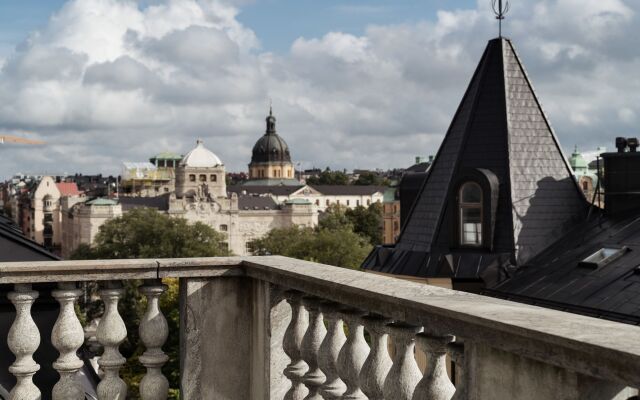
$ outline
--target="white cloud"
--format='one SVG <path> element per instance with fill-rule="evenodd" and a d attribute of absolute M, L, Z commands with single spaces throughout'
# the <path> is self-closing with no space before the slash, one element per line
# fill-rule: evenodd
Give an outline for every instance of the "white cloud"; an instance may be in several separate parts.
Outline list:
<path fill-rule="evenodd" d="M 486 1 L 479 1 L 476 9 L 439 11 L 434 21 L 369 27 L 362 36 L 330 31 L 318 38 L 297 38 L 285 55 L 264 51 L 256 34 L 237 20 L 239 9 L 246 1 L 223 2 L 219 0 L 156 0 L 144 7 L 132 0 L 73 0 L 64 5 L 39 32 L 34 32 L 5 60 L 0 73 L 0 119 L 5 130 L 33 130 L 49 144 L 38 148 L 16 147 L 2 155 L 0 169 L 5 177 L 17 171 L 118 172 L 122 160 L 143 160 L 162 150 L 187 152 L 199 136 L 234 170 L 246 169 L 253 143 L 263 132 L 268 99 L 273 97 L 279 130 L 291 146 L 294 158 L 305 166 L 360 167 L 385 167 L 408 166 L 416 155 L 434 155 L 488 39 L 496 34 L 495 21 Z M 634 135 L 639 124 L 640 82 L 636 78 L 640 65 L 640 51 L 634 43 L 640 5 L 630 0 L 548 0 L 515 4 L 504 28 L 512 37 L 562 142 L 569 147 L 578 142 L 584 149 L 609 144 L 615 135 Z"/>

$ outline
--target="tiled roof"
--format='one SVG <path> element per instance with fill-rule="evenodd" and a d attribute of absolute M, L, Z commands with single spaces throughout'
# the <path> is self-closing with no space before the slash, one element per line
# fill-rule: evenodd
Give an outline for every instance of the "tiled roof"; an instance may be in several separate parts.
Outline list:
<path fill-rule="evenodd" d="M 55 184 L 63 197 L 68 196 L 77 196 L 81 194 L 76 183 L 74 182 L 60 182 Z"/>

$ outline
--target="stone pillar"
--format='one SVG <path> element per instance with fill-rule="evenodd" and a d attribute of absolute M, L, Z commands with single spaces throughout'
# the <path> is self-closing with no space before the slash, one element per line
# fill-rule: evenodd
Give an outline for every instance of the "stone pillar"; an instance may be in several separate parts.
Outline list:
<path fill-rule="evenodd" d="M 416 386 L 422 377 L 414 356 L 415 342 L 415 335 L 420 332 L 423 328 L 403 323 L 395 323 L 387 325 L 388 331 L 392 339 L 395 346 L 395 355 L 393 361 L 393 365 L 386 378 L 383 391 L 385 399 L 404 400 L 411 400 Z"/>
<path fill-rule="evenodd" d="M 60 379 L 53 388 L 52 395 L 53 400 L 85 400 L 84 390 L 77 378 L 77 373 L 83 364 L 76 354 L 84 341 L 84 331 L 75 311 L 75 303 L 83 291 L 76 289 L 75 283 L 61 283 L 58 290 L 52 291 L 52 296 L 60 303 L 60 312 L 52 331 L 52 343 L 61 355 L 53 365 L 60 375 Z"/>
<path fill-rule="evenodd" d="M 455 392 L 455 388 L 448 377 L 446 365 L 447 345 L 453 341 L 454 337 L 450 335 L 440 336 L 434 336 L 423 333 L 416 336 L 419 348 L 427 355 L 427 368 L 422 379 L 415 388 L 413 400 L 451 400 Z"/>
<path fill-rule="evenodd" d="M 318 355 L 321 344 L 326 334 L 326 329 L 324 325 L 322 312 L 320 310 L 320 299 L 311 297 L 303 297 L 302 301 L 305 308 L 309 314 L 309 326 L 303 338 L 301 350 L 302 356 L 308 367 L 307 371 L 303 377 L 303 381 L 309 392 L 304 400 L 323 400 L 319 392 L 320 387 L 324 382 L 326 378 L 324 374 L 320 369 L 318 365 Z"/>
<path fill-rule="evenodd" d="M 337 370 L 339 353 L 346 341 L 346 337 L 344 333 L 344 324 L 338 310 L 339 305 L 331 302 L 323 302 L 320 307 L 326 321 L 328 330 L 323 341 L 320 346 L 319 355 L 319 363 L 321 370 L 326 374 L 326 380 L 321 389 L 322 396 L 327 400 L 339 400 L 347 388 L 340 378 Z"/>
<path fill-rule="evenodd" d="M 455 343 L 451 343 L 448 347 L 451 358 L 455 365 L 455 392 L 452 400 L 467 400 L 467 382 L 464 349 L 464 343 L 458 343 L 458 338 Z"/>
<path fill-rule="evenodd" d="M 103 289 L 99 290 L 99 295 L 104 303 L 105 307 L 105 311 L 98 326 L 97 337 L 100 343 L 104 348 L 104 352 L 98 363 L 104 372 L 104 376 L 96 389 L 100 400 L 125 400 L 127 396 L 127 388 L 126 383 L 119 377 L 119 371 L 126 361 L 119 351 L 119 346 L 126 338 L 127 334 L 125 324 L 118 311 L 118 303 L 124 292 L 119 282 L 107 282 Z"/>
<path fill-rule="evenodd" d="M 369 348 L 364 337 L 364 330 L 362 322 L 362 318 L 363 312 L 359 310 L 342 310 L 343 319 L 347 322 L 349 333 L 347 340 L 340 352 L 338 360 L 338 370 L 341 378 L 345 383 L 347 388 L 342 397 L 343 400 L 365 400 L 366 397 L 360 388 L 359 377 L 362 367 L 369 353 Z"/>
<path fill-rule="evenodd" d="M 31 289 L 31 284 L 16 284 L 13 291 L 8 293 L 8 297 L 15 307 L 16 311 L 16 317 L 9 331 L 7 340 L 9 349 L 16 356 L 16 360 L 9 368 L 9 372 L 13 374 L 18 381 L 10 393 L 10 399 L 23 400 L 39 400 L 41 397 L 41 392 L 34 384 L 32 379 L 34 374 L 41 368 L 33 359 L 33 355 L 39 346 L 40 342 L 40 335 L 37 327 L 31 315 L 31 308 L 33 304 L 38 297 L 38 292 Z"/>
<path fill-rule="evenodd" d="M 162 373 L 161 368 L 168 361 L 169 357 L 163 352 L 162 347 L 166 341 L 169 333 L 167 322 L 159 307 L 159 297 L 167 290 L 167 286 L 162 284 L 161 279 L 147 281 L 138 289 L 147 297 L 147 308 L 140 322 L 139 329 L 140 338 L 146 349 L 144 353 L 139 357 L 140 362 L 146 367 L 147 372 L 140 383 L 140 395 L 143 400 L 165 400 L 168 396 L 169 383 L 166 377 Z"/>
<path fill-rule="evenodd" d="M 208 398 L 232 400 L 270 400 L 272 392 L 282 391 L 282 370 L 276 371 L 271 370 L 272 363 L 273 332 L 282 338 L 287 314 L 282 312 L 280 301 L 272 301 L 273 290 L 271 284 L 249 278 L 228 276 L 215 278 L 189 278 L 180 280 L 181 355 L 181 400 L 198 400 Z M 273 356 L 278 357 L 282 352 L 282 343 L 277 343 L 278 353 Z M 279 357 L 276 364 L 283 364 Z"/>
<path fill-rule="evenodd" d="M 291 387 L 285 396 L 285 400 L 302 400 L 308 392 L 303 384 L 303 378 L 308 368 L 302 357 L 301 351 L 303 338 L 308 326 L 308 315 L 301 302 L 302 293 L 292 291 L 288 291 L 284 294 L 291 307 L 292 313 L 292 317 L 285 333 L 283 345 L 283 349 L 291 361 L 284 370 L 284 374 L 291 382 Z"/>
<path fill-rule="evenodd" d="M 386 330 L 386 326 L 391 320 L 380 316 L 370 315 L 363 318 L 364 324 L 371 337 L 371 350 L 364 364 L 360 373 L 360 385 L 362 390 L 369 400 L 384 400 L 383 388 L 386 377 L 393 364 L 388 352 L 388 335 Z"/>

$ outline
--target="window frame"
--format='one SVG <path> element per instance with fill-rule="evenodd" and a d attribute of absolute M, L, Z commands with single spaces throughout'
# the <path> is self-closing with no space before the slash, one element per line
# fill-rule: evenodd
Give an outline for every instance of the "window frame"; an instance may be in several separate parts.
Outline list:
<path fill-rule="evenodd" d="M 475 181 L 471 180 L 468 180 L 461 183 L 458 188 L 457 211 L 458 242 L 461 247 L 478 248 L 483 247 L 485 235 L 484 228 L 485 223 L 484 206 L 485 204 L 484 193 L 482 185 Z M 464 210 L 478 210 L 480 214 L 480 221 L 474 224 L 479 224 L 480 227 L 479 236 L 477 230 L 476 233 L 480 238 L 473 243 L 465 241 L 464 218 Z M 469 185 L 474 185 L 480 194 L 480 201 L 477 203 L 463 202 L 463 190 Z"/>

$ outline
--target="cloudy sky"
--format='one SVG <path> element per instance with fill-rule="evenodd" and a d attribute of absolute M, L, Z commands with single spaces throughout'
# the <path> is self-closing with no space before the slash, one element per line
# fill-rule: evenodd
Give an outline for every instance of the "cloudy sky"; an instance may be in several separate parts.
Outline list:
<path fill-rule="evenodd" d="M 488 0 L 397 0 L 393 1 L 337 0 L 23 0 L 0 2 L 0 134 L 14 134 L 47 141 L 45 146 L 0 146 L 0 178 L 22 173 L 119 173 L 121 161 L 142 161 L 161 151 L 187 152 L 199 138 L 225 162 L 228 170 L 245 171 L 253 144 L 264 131 L 264 118 L 272 98 L 279 133 L 289 142 L 294 159 L 304 167 L 384 168 L 409 166 L 416 155 L 434 155 L 488 39 L 496 36 L 497 28 Z M 640 136 L 640 2 L 635 0 L 514 0 L 505 27 L 506 35 L 513 39 L 566 153 L 576 144 L 583 150 L 612 145 L 614 136 Z"/>

